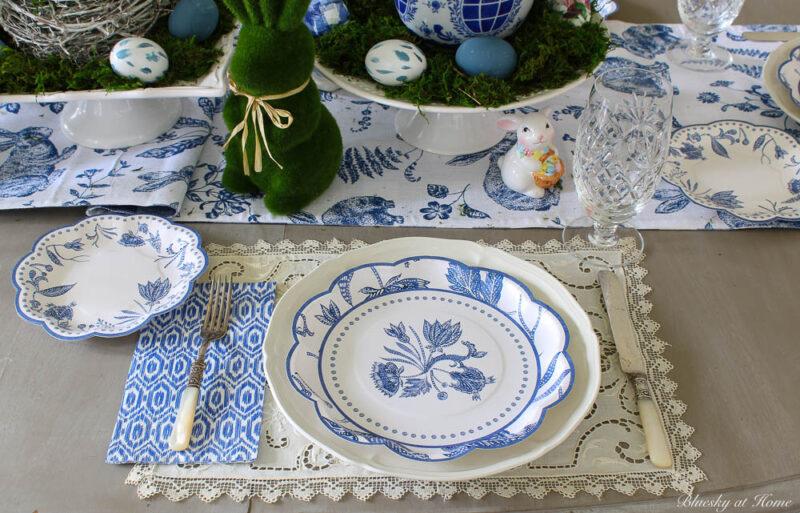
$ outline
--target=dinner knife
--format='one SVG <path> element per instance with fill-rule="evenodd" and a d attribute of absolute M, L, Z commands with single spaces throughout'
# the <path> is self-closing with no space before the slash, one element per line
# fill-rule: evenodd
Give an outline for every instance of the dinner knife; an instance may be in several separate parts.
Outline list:
<path fill-rule="evenodd" d="M 632 377 L 636 392 L 637 403 L 641 418 L 647 449 L 652 463 L 659 468 L 672 468 L 673 461 L 669 444 L 647 381 L 645 365 L 629 313 L 623 285 L 619 277 L 613 271 L 599 271 L 598 275 L 609 318 L 612 333 L 619 357 L 621 369 Z"/>
<path fill-rule="evenodd" d="M 751 41 L 768 42 L 775 42 L 788 41 L 800 37 L 800 33 L 796 32 L 770 31 L 764 31 L 760 32 L 745 32 L 741 35 L 746 39 Z"/>

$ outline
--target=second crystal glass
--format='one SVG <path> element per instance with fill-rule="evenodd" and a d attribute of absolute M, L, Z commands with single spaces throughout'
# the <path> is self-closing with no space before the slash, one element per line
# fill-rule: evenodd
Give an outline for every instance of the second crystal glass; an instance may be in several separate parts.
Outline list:
<path fill-rule="evenodd" d="M 745 0 L 677 0 L 680 18 L 690 33 L 690 38 L 681 42 L 669 52 L 668 58 L 683 67 L 696 71 L 720 71 L 732 63 L 732 56 L 729 51 L 712 43 L 711 38 L 720 33 L 729 26 L 738 15 Z"/>
<path fill-rule="evenodd" d="M 620 226 L 640 212 L 653 196 L 668 151 L 672 122 L 672 86 L 669 78 L 643 69 L 632 67 L 622 67 L 605 71 L 596 77 L 585 109 L 580 118 L 573 170 L 573 177 L 579 200 L 589 216 L 578 219 L 566 226 L 562 235 L 565 245 L 581 258 L 580 250 L 593 247 L 612 249 L 620 246 L 620 237 L 633 236 L 637 243 L 637 251 L 619 265 L 625 265 L 638 259 L 643 249 L 643 239 L 637 230 Z"/>

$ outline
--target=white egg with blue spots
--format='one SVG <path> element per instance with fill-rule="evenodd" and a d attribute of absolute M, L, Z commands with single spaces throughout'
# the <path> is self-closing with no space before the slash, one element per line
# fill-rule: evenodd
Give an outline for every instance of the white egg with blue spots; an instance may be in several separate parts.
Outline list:
<path fill-rule="evenodd" d="M 381 42 L 373 46 L 368 52 L 365 59 L 365 66 L 372 79 L 381 84 L 388 86 L 396 86 L 418 79 L 427 68 L 427 61 L 422 51 L 415 45 L 407 41 L 393 39 Z"/>
<path fill-rule="evenodd" d="M 169 58 L 161 46 L 147 38 L 132 37 L 121 40 L 113 47 L 109 58 L 112 69 L 119 75 L 129 78 L 138 79 L 145 83 L 153 83 L 163 78 L 169 67 Z"/>

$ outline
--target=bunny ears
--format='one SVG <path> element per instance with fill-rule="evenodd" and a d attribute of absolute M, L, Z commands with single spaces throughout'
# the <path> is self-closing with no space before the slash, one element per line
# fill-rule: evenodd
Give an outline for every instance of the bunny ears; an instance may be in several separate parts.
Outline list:
<path fill-rule="evenodd" d="M 228 9 L 244 24 L 258 25 L 279 30 L 290 30 L 300 25 L 311 0 L 223 0 Z"/>
<path fill-rule="evenodd" d="M 524 116 L 515 115 L 501 117 L 497 122 L 497 126 L 502 129 L 508 131 L 518 129 L 524 120 Z M 525 116 L 541 116 L 548 118 L 552 115 L 553 109 L 549 107 L 545 108 L 545 109 L 527 114 Z"/>

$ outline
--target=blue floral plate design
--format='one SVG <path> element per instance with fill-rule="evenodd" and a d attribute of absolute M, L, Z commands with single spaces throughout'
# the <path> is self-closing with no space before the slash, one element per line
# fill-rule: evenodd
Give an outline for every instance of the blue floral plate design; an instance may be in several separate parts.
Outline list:
<path fill-rule="evenodd" d="M 563 319 L 514 278 L 496 270 L 470 266 L 448 257 L 417 256 L 390 263 L 370 263 L 349 269 L 333 280 L 328 289 L 306 301 L 294 316 L 293 331 L 294 342 L 286 361 L 286 372 L 297 393 L 313 402 L 319 420 L 337 436 L 358 444 L 381 445 L 406 458 L 426 462 L 446 461 L 463 456 L 476 449 L 498 449 L 520 442 L 535 432 L 548 408 L 560 402 L 571 389 L 575 369 L 566 351 L 570 337 Z"/>
<path fill-rule="evenodd" d="M 706 124 L 686 126 L 676 131 L 672 137 L 668 160 L 664 168 L 664 179 L 679 188 L 694 202 L 706 207 L 727 212 L 747 221 L 764 222 L 779 220 L 800 221 L 800 145 L 794 137 L 780 129 L 733 120 L 724 120 Z"/>
<path fill-rule="evenodd" d="M 778 76 L 782 84 L 789 90 L 792 101 L 800 108 L 800 44 L 790 50 L 789 57 L 778 66 Z"/>
<path fill-rule="evenodd" d="M 175 224 L 163 218 L 150 215 L 103 215 L 84 219 L 73 225 L 58 228 L 44 235 L 35 243 L 31 252 L 18 263 L 11 276 L 16 290 L 16 311 L 26 320 L 42 326 L 50 335 L 63 340 L 85 339 L 93 336 L 116 337 L 136 331 L 152 317 L 175 308 L 182 303 L 191 291 L 192 283 L 206 268 L 208 261 L 199 236 L 193 229 Z"/>

